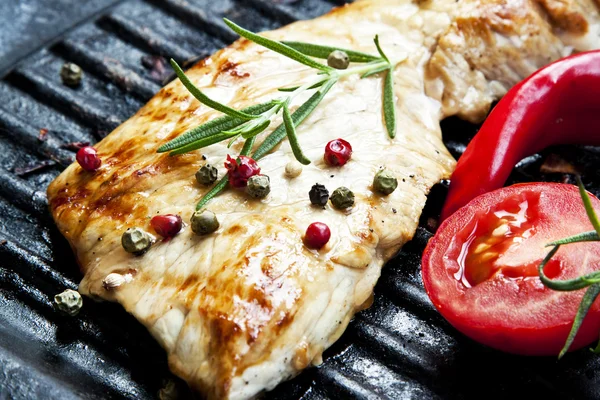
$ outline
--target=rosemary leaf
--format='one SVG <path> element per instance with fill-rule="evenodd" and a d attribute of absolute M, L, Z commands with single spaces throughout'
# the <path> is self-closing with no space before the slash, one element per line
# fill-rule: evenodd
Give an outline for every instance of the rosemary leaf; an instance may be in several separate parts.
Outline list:
<path fill-rule="evenodd" d="M 307 88 L 307 90 L 314 89 L 322 86 L 327 80 L 328 79 L 324 79 L 323 81 L 318 82 L 311 86 Z M 294 86 L 296 87 L 284 88 L 279 88 L 278 90 L 282 92 L 292 92 L 298 89 L 301 86 Z"/>
<path fill-rule="evenodd" d="M 230 116 L 246 120 L 256 118 L 256 116 L 243 112 L 234 109 L 211 99 L 203 93 L 190 81 L 175 60 L 171 59 L 170 61 L 172 66 L 180 80 L 192 95 L 202 103 L 214 109 Z"/>
<path fill-rule="evenodd" d="M 200 199 L 196 206 L 196 210 L 200 210 L 213 198 L 222 192 L 228 185 L 228 175 L 225 175 L 215 186 Z"/>
<path fill-rule="evenodd" d="M 158 148 L 158 152 L 160 153 L 180 148 L 194 142 L 217 134 L 224 131 L 228 131 L 237 127 L 245 122 L 244 120 L 226 115 L 212 120 L 189 130 L 181 135 Z M 251 106 L 244 109 L 241 111 L 254 115 L 258 115 L 272 107 L 272 102 L 269 102 Z"/>
<path fill-rule="evenodd" d="M 171 156 L 178 155 L 182 154 L 202 148 L 206 147 L 230 138 L 232 137 L 232 134 L 226 133 L 218 133 L 218 134 L 207 137 L 203 139 L 192 142 L 184 146 L 179 147 L 175 149 L 168 154 Z"/>
<path fill-rule="evenodd" d="M 285 129 L 287 133 L 288 139 L 294 155 L 297 160 L 302 164 L 307 165 L 311 162 L 303 153 L 300 147 L 296 133 L 294 123 L 290 114 L 289 109 L 285 103 L 283 109 L 283 118 Z"/>
<path fill-rule="evenodd" d="M 549 261 L 556 253 L 559 249 L 561 245 L 557 245 L 553 247 L 553 248 L 546 256 L 542 261 L 538 267 L 538 272 L 540 279 L 544 285 L 549 286 L 547 285 L 552 285 L 554 281 L 553 281 L 545 275 L 544 270 L 544 269 L 546 265 Z"/>
<path fill-rule="evenodd" d="M 348 55 L 351 62 L 363 63 L 377 60 L 380 58 L 366 53 L 334 47 L 318 45 L 303 42 L 287 41 L 282 42 L 282 43 L 306 55 L 317 58 L 323 59 L 327 59 L 330 54 L 335 50 L 339 50 L 344 52 Z"/>
<path fill-rule="evenodd" d="M 390 138 L 394 138 L 396 134 L 396 111 L 394 90 L 393 77 L 393 69 L 390 67 L 386 75 L 384 83 L 383 105 L 384 117 L 385 122 L 387 131 Z"/>
<path fill-rule="evenodd" d="M 390 65 L 388 64 L 382 66 L 368 71 L 361 75 L 361 79 L 364 78 L 368 77 L 372 75 L 377 74 L 390 69 Z"/>
<path fill-rule="evenodd" d="M 246 140 L 240 154 L 243 155 L 247 156 L 250 152 L 254 144 L 256 137 L 253 137 Z"/>
<path fill-rule="evenodd" d="M 539 276 L 545 286 L 557 291 L 572 291 L 582 289 L 588 286 L 595 284 L 600 283 L 600 271 L 596 271 L 589 274 L 578 277 L 573 279 L 557 281 L 558 280 L 551 280 L 544 275 L 542 280 L 542 275 Z"/>
<path fill-rule="evenodd" d="M 380 45 L 378 35 L 376 35 L 374 39 L 374 42 L 376 46 L 377 50 L 381 57 L 382 58 L 389 62 L 389 60 L 388 58 L 383 51 Z"/>
<path fill-rule="evenodd" d="M 600 222 L 594 210 L 589 196 L 582 183 L 581 179 L 578 175 L 576 178 L 579 189 L 587 215 L 589 219 L 597 234 L 600 235 Z"/>
<path fill-rule="evenodd" d="M 538 267 L 538 271 L 540 279 L 544 285 L 553 290 L 560 291 L 570 291 L 582 289 L 593 284 L 600 283 L 600 271 L 598 271 L 572 279 L 564 280 L 553 280 L 547 277 L 544 272 L 544 267 L 560 248 L 560 245 L 556 245 L 546 256 Z"/>
<path fill-rule="evenodd" d="M 263 122 L 259 124 L 251 129 L 247 131 L 242 132 L 241 135 L 244 139 L 254 138 L 255 137 L 262 132 L 270 125 L 271 121 L 268 119 Z"/>
<path fill-rule="evenodd" d="M 595 241 L 600 241 L 600 236 L 594 231 L 589 231 L 579 234 L 575 235 L 548 243 L 546 246 L 552 246 L 561 245 L 580 242 Z"/>
<path fill-rule="evenodd" d="M 227 146 L 228 150 L 237 140 L 241 135 L 241 133 L 234 133 L 233 136 L 228 143 Z"/>
<path fill-rule="evenodd" d="M 571 329 L 565 344 L 558 357 L 559 359 L 563 357 L 568 350 L 572 344 L 581 325 L 584 319 L 593 303 L 600 293 L 600 284 L 596 283 L 596 284 L 590 286 L 584 295 L 581 302 L 576 315 Z"/>
<path fill-rule="evenodd" d="M 327 72 L 333 71 L 333 69 L 306 56 L 300 52 L 280 42 L 272 40 L 254 33 L 243 28 L 226 18 L 224 18 L 224 21 L 230 28 L 241 36 L 253 42 L 287 57 L 312 68 Z"/>
<path fill-rule="evenodd" d="M 330 79 L 316 92 L 292 114 L 291 117 L 295 126 L 298 126 L 305 118 L 309 116 L 325 96 L 331 88 L 337 81 L 337 79 Z M 281 124 L 265 139 L 254 153 L 252 157 L 256 160 L 263 157 L 285 138 L 286 133 L 284 124 Z"/>

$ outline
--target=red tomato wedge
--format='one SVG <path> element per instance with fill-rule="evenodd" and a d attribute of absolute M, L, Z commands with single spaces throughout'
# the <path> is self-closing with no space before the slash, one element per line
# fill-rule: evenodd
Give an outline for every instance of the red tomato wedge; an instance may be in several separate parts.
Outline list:
<path fill-rule="evenodd" d="M 560 292 L 549 289 L 542 284 L 538 276 L 537 267 L 551 248 L 544 246 L 549 242 L 594 229 L 588 219 L 577 186 L 549 183 L 533 183 L 510 186 L 479 196 L 444 221 L 426 247 L 422 260 L 422 274 L 426 290 L 436 308 L 456 329 L 473 339 L 494 348 L 508 352 L 529 355 L 557 355 L 564 345 L 580 302 L 585 291 Z M 545 267 L 544 273 L 553 279 L 571 279 L 600 269 L 600 242 L 587 242 L 563 246 Z M 577 349 L 598 339 L 600 331 L 600 298 L 592 306 L 580 329 L 571 349 Z M 600 210 L 600 200 L 590 195 L 594 209 Z"/>

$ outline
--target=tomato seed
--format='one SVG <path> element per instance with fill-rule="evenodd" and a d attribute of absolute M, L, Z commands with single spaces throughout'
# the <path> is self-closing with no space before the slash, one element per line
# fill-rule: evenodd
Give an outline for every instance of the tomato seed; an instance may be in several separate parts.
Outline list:
<path fill-rule="evenodd" d="M 482 263 L 489 261 L 498 256 L 498 253 L 494 252 L 487 252 L 485 253 L 484 253 L 480 256 L 479 261 Z"/>
<path fill-rule="evenodd" d="M 492 236 L 504 236 L 508 231 L 509 233 L 509 227 L 507 223 L 503 224 L 494 229 L 493 233 L 492 231 Z"/>
<path fill-rule="evenodd" d="M 474 254 L 478 254 L 483 252 L 487 250 L 491 247 L 491 245 L 487 243 L 480 243 L 473 251 Z"/>

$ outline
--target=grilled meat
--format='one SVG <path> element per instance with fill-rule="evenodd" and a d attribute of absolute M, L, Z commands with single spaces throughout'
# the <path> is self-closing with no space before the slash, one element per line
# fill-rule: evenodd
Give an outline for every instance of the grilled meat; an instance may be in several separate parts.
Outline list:
<path fill-rule="evenodd" d="M 74 163 L 48 187 L 50 207 L 58 226 L 73 247 L 84 274 L 79 291 L 90 296 L 117 301 L 145 325 L 166 350 L 172 370 L 209 398 L 248 399 L 299 373 L 303 368 L 320 362 L 322 352 L 340 337 L 353 315 L 368 304 L 382 267 L 413 235 L 430 186 L 450 175 L 455 162 L 442 144 L 439 120 L 451 114 L 480 122 L 494 100 L 522 78 L 551 61 L 574 51 L 600 47 L 597 32 L 597 7 L 592 1 L 466 0 L 362 0 L 314 20 L 298 22 L 264 35 L 276 39 L 312 42 L 374 53 L 373 37 L 377 34 L 390 58 L 407 58 L 394 69 L 399 131 L 396 139 L 388 139 L 381 111 L 382 82 L 380 77 L 349 77 L 337 83 L 315 112 L 298 128 L 299 139 L 312 163 L 294 180 L 285 176 L 285 165 L 294 157 L 287 141 L 259 162 L 263 172 L 271 178 L 271 192 L 265 200 L 253 200 L 240 191 L 230 190 L 208 204 L 222 224 L 216 233 L 203 237 L 194 235 L 189 227 L 170 240 L 158 241 L 141 257 L 125 252 L 121 246 L 121 234 L 129 227 L 140 227 L 151 232 L 150 217 L 159 214 L 177 214 L 188 222 L 198 199 L 209 189 L 195 181 L 194 174 L 205 162 L 217 166 L 222 177 L 227 153 L 239 154 L 241 144 L 229 149 L 223 144 L 176 157 L 155 153 L 158 146 L 219 114 L 196 101 L 177 80 L 166 86 L 139 111 L 96 146 L 103 162 L 97 173 L 86 172 Z M 208 95 L 237 109 L 278 97 L 277 89 L 305 82 L 310 70 L 246 40 L 240 40 L 190 69 L 187 76 Z M 315 183 L 352 189 L 356 197 L 354 207 L 346 211 L 311 206 L 308 193 Z M 325 143 L 340 136 L 354 145 L 353 157 L 344 167 L 329 167 L 322 161 Z M 313 221 L 327 222 L 333 235 L 322 251 L 308 250 L 301 241 L 304 230 Z M 379 167 L 385 167 L 399 179 L 398 189 L 388 196 L 374 194 L 370 185 Z M 103 285 L 108 274 L 120 274 L 119 285 Z"/>

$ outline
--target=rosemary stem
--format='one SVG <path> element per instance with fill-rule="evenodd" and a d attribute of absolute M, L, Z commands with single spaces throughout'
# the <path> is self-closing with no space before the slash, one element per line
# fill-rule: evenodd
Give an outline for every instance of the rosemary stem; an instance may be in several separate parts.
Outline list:
<path fill-rule="evenodd" d="M 340 78 L 355 74 L 362 74 L 381 67 L 390 66 L 390 63 L 386 60 L 382 60 L 380 61 L 372 62 L 368 63 L 358 66 L 346 69 L 347 70 L 337 70 L 329 73 L 329 75 L 334 75 Z"/>
<path fill-rule="evenodd" d="M 286 100 L 285 101 L 289 105 L 294 99 L 296 97 L 307 90 L 311 87 L 327 80 L 331 78 L 328 74 L 324 76 L 320 76 L 319 79 L 312 81 L 300 86 L 288 95 Z"/>

